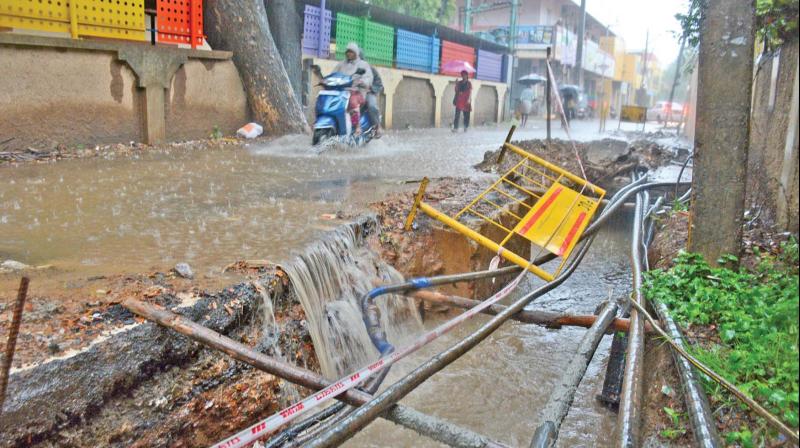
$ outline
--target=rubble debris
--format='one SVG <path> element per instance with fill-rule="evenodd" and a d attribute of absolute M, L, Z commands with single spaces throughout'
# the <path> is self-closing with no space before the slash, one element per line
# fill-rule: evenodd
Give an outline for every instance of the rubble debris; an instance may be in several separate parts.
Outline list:
<path fill-rule="evenodd" d="M 10 272 L 11 271 L 19 271 L 29 269 L 32 267 L 26 264 L 13 260 L 4 260 L 0 265 L 0 272 L 6 271 Z"/>
<path fill-rule="evenodd" d="M 173 271 L 181 277 L 185 278 L 190 279 L 194 278 L 194 274 L 189 264 L 185 263 L 177 263 L 173 269 Z"/>

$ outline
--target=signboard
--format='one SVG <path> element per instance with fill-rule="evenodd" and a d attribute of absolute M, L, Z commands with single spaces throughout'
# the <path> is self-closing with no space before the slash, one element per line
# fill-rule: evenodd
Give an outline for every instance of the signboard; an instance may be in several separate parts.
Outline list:
<path fill-rule="evenodd" d="M 620 112 L 619 119 L 618 129 L 619 129 L 623 121 L 627 122 L 640 123 L 643 125 L 642 132 L 646 124 L 647 107 L 645 107 L 630 105 L 623 105 Z"/>
<path fill-rule="evenodd" d="M 514 232 L 524 237 L 535 244 L 558 256 L 563 256 L 570 253 L 579 239 L 600 202 L 585 196 L 559 183 L 554 183 L 536 203 L 516 226 Z"/>

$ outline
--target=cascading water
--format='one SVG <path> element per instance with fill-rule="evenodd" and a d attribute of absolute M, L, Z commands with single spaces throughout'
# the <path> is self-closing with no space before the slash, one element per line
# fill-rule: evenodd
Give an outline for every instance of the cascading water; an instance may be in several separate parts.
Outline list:
<path fill-rule="evenodd" d="M 307 322 L 323 374 L 330 378 L 336 378 L 368 363 L 379 356 L 371 342 L 362 319 L 359 302 L 360 298 L 378 284 L 389 284 L 403 281 L 402 276 L 366 245 L 364 240 L 362 226 L 348 225 L 339 228 L 308 248 L 284 268 L 288 275 L 297 297 L 304 308 Z M 384 328 L 391 343 L 401 346 L 422 329 L 421 319 L 412 299 L 388 294 L 378 300 Z M 364 227 L 376 227 L 377 223 L 372 219 Z"/>

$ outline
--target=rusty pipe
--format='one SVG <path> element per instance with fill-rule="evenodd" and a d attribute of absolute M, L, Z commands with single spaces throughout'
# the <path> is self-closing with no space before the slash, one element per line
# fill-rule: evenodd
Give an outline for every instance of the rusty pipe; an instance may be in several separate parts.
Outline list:
<path fill-rule="evenodd" d="M 571 326 L 589 328 L 595 323 L 598 317 L 594 315 L 573 315 L 541 310 L 527 310 L 523 310 L 515 314 L 510 318 L 519 322 L 538 325 L 550 328 L 560 328 L 564 326 Z M 465 309 L 472 308 L 480 303 L 479 301 L 432 291 L 417 291 L 410 294 L 411 297 L 417 298 L 426 302 L 436 304 Z M 614 318 L 608 331 L 620 331 L 627 332 L 629 328 L 629 320 L 624 318 Z M 493 305 L 482 312 L 488 315 L 496 315 L 507 308 L 502 305 Z M 651 331 L 651 326 L 646 322 L 645 331 Z"/>
<path fill-rule="evenodd" d="M 0 414 L 2 411 L 8 383 L 10 369 L 15 351 L 16 343 L 22 319 L 22 315 L 29 285 L 29 277 L 22 277 L 13 311 L 12 320 L 7 341 L 5 353 L 2 364 L 2 370 L 0 370 L 0 400 Z"/>

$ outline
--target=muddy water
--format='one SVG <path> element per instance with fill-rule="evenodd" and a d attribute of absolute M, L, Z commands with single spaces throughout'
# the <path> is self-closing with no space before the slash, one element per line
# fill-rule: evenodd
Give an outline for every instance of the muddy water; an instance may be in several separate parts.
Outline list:
<path fill-rule="evenodd" d="M 62 161 L 55 164 L 0 168 L 0 257 L 34 265 L 52 264 L 56 270 L 48 272 L 47 279 L 58 282 L 70 278 L 171 268 L 176 262 L 188 262 L 200 276 L 219 277 L 223 267 L 237 259 L 285 260 L 294 249 L 301 248 L 334 225 L 325 215 L 343 211 L 358 212 L 390 191 L 415 187 L 400 182 L 427 176 L 462 176 L 477 175 L 470 167 L 482 159 L 483 152 L 496 147 L 505 137 L 503 129 L 454 134 L 444 130 L 408 131 L 393 133 L 360 149 L 333 148 L 319 155 L 311 151 L 306 136 L 288 136 L 271 142 L 198 151 L 176 148 L 132 156 Z M 518 133 L 519 138 L 533 138 L 542 133 L 537 129 Z"/>
<path fill-rule="evenodd" d="M 404 399 L 402 403 L 487 435 L 511 446 L 529 446 L 538 413 L 544 406 L 554 385 L 561 377 L 585 330 L 573 328 L 554 330 L 509 321 L 473 350 L 427 381 Z M 598 237 L 586 259 L 573 276 L 557 289 L 531 304 L 528 308 L 592 313 L 600 302 L 610 296 L 620 298 L 628 294 L 630 282 L 627 257 L 629 229 L 625 220 L 616 220 Z M 601 343 L 577 392 L 574 403 L 561 429 L 558 447 L 602 447 L 611 445 L 617 415 L 597 403 L 595 397 L 601 390 L 612 337 L 608 334 Z M 347 447 L 423 447 L 440 445 L 392 423 L 378 420 L 347 443 Z M 479 316 L 393 368 L 385 384 L 390 384 L 431 356 L 452 345 L 479 327 L 487 318 Z M 540 285 L 539 281 L 530 281 L 518 288 L 517 296 Z M 425 326 L 433 328 L 440 320 L 428 320 Z"/>

